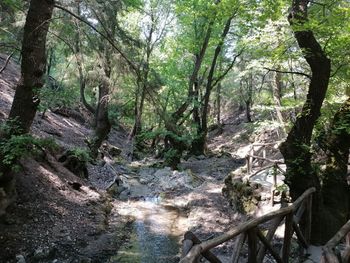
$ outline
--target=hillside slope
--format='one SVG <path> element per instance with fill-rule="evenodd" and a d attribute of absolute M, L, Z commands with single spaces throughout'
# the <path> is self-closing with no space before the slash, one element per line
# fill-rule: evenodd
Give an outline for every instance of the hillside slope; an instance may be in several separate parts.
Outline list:
<path fill-rule="evenodd" d="M 110 254 L 115 252 L 120 241 L 108 221 L 108 215 L 111 209 L 110 201 L 104 191 L 99 190 L 98 180 L 89 180 L 97 182 L 94 186 L 87 180 L 76 176 L 57 161 L 66 149 L 85 146 L 84 141 L 92 132 L 89 128 L 90 115 L 77 107 L 74 111 L 73 117 L 59 115 L 49 111 L 44 119 L 37 113 L 32 129 L 33 135 L 45 138 L 52 138 L 60 145 L 60 149 L 54 153 L 45 152 L 42 157 L 22 159 L 20 162 L 23 168 L 16 176 L 17 192 L 17 198 L 15 205 L 9 206 L 7 215 L 0 220 L 0 262 L 25 262 L 20 260 L 25 257 L 26 262 L 50 262 L 59 260 L 55 262 L 82 262 L 89 259 L 95 259 L 99 263 Z M 8 115 L 14 94 L 14 88 L 19 78 L 19 67 L 15 62 L 11 61 L 0 75 L 0 118 L 2 124 Z M 105 171 L 101 176 L 100 169 L 89 168 L 89 178 L 104 177 L 103 184 L 113 180 L 115 173 L 111 171 Z M 117 144 L 125 139 L 124 134 L 113 131 L 109 139 Z M 3 67 L 6 56 L 2 55 L 0 59 L 0 68 Z M 81 184 L 80 190 L 75 190 L 72 183 Z M 114 225 L 123 226 L 123 218 L 119 217 L 119 221 Z"/>

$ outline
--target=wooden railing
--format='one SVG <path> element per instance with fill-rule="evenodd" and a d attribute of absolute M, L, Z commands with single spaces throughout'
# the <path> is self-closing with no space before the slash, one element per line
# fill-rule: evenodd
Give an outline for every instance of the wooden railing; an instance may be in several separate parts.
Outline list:
<path fill-rule="evenodd" d="M 248 178 L 262 171 L 272 167 L 274 166 L 282 172 L 284 173 L 283 169 L 278 165 L 283 164 L 283 159 L 279 160 L 275 160 L 268 158 L 267 159 L 267 155 L 268 151 L 273 152 L 273 151 L 277 153 L 278 151 L 278 147 L 277 149 L 278 142 L 274 142 L 276 143 L 255 143 L 251 145 L 247 155 L 246 156 L 246 160 L 247 174 Z M 253 168 L 258 168 L 257 170 Z"/>
<path fill-rule="evenodd" d="M 308 247 L 310 238 L 311 228 L 312 195 L 315 191 L 315 187 L 307 190 L 291 205 L 272 212 L 258 218 L 252 219 L 233 228 L 221 235 L 212 239 L 202 242 L 191 232 L 186 232 L 183 244 L 183 251 L 180 263 L 197 263 L 201 257 L 205 257 L 209 262 L 216 263 L 221 263 L 220 259 L 215 256 L 210 250 L 228 241 L 238 237 L 233 252 L 231 260 L 232 263 L 238 262 L 243 245 L 247 239 L 248 247 L 248 263 L 261 263 L 268 251 L 275 260 L 279 263 L 284 263 L 288 262 L 291 245 L 291 241 L 294 231 L 300 243 L 304 248 Z M 273 237 L 278 227 L 283 220 L 285 224 L 285 228 L 283 240 L 283 245 L 280 251 L 276 251 L 272 243 Z M 272 222 L 265 236 L 261 229 L 261 225 L 272 220 Z M 299 223 L 303 218 L 303 230 L 301 230 Z"/>
<path fill-rule="evenodd" d="M 250 180 L 250 178 L 259 173 L 268 169 L 273 168 L 272 177 L 273 175 L 273 181 L 271 189 L 271 205 L 273 206 L 275 203 L 275 194 L 277 187 L 277 177 L 278 171 L 283 174 L 286 172 L 282 169 L 281 165 L 284 164 L 283 159 L 279 159 L 277 160 L 266 157 L 268 150 L 270 155 L 273 151 L 277 154 L 279 152 L 278 147 L 279 142 L 275 142 L 273 143 L 255 143 L 251 145 L 247 155 L 246 156 L 246 161 L 247 175 L 243 178 L 246 180 Z"/>
<path fill-rule="evenodd" d="M 329 240 L 325 246 L 323 246 L 323 252 L 321 262 L 326 263 L 345 263 L 350 262 L 350 219 L 335 235 L 332 239 Z M 345 237 L 346 245 L 345 249 L 341 252 L 336 247 Z"/>

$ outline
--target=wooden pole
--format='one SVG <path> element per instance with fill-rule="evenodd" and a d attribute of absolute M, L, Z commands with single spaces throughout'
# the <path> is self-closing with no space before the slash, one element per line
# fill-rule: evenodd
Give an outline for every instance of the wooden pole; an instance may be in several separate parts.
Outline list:
<path fill-rule="evenodd" d="M 257 261 L 257 247 L 258 243 L 257 236 L 257 228 L 253 228 L 247 231 L 248 237 L 248 263 L 256 263 Z"/>
<path fill-rule="evenodd" d="M 284 240 L 282 250 L 282 258 L 283 262 L 288 263 L 290 250 L 292 236 L 293 234 L 293 213 L 290 213 L 286 215 L 285 220 L 285 225 Z"/>
<path fill-rule="evenodd" d="M 231 263 L 237 263 L 239 259 L 241 250 L 245 241 L 247 235 L 245 233 L 241 233 L 243 234 L 240 234 L 236 242 L 234 247 L 232 256 L 231 261 Z"/>

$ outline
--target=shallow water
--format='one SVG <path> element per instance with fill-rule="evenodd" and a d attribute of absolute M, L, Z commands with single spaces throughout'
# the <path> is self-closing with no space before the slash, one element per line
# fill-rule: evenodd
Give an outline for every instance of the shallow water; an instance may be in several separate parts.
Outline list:
<path fill-rule="evenodd" d="M 155 262 L 160 263 L 166 262 L 170 263 L 179 261 L 180 243 L 184 230 L 181 226 L 181 222 L 185 219 L 175 207 L 165 206 L 160 197 L 149 197 L 142 200 L 134 201 L 130 201 L 124 204 L 119 211 L 121 215 L 130 216 L 134 217 L 135 220 L 129 242 L 122 248 L 118 251 L 118 255 L 111 260 L 111 262 L 115 262 L 126 263 L 130 262 L 137 263 L 151 263 Z"/>

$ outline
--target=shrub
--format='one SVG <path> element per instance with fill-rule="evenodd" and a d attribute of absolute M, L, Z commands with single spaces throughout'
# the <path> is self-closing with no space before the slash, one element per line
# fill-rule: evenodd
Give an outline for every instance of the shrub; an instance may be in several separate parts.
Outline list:
<path fill-rule="evenodd" d="M 22 135 L 12 135 L 9 139 L 0 141 L 0 152 L 3 158 L 2 163 L 11 167 L 12 171 L 17 171 L 21 168 L 18 164 L 18 160 L 24 157 L 34 156 L 38 156 L 43 153 L 44 149 L 48 149 L 53 150 L 57 148 L 57 144 L 55 143 L 53 139 L 43 139 L 34 137 L 29 134 L 24 134 Z"/>

